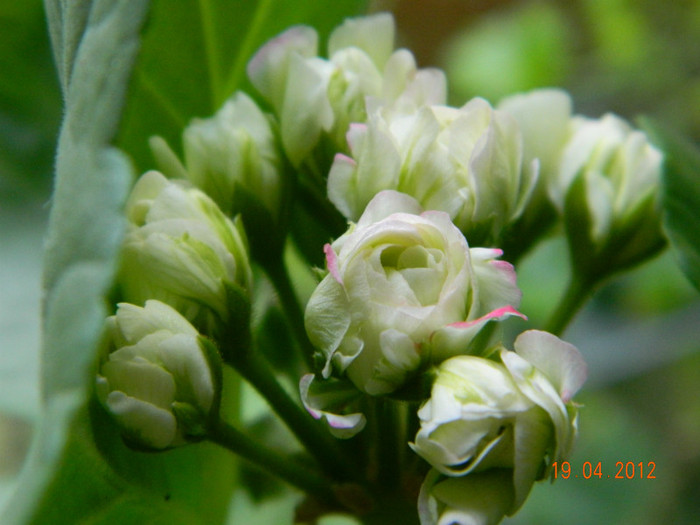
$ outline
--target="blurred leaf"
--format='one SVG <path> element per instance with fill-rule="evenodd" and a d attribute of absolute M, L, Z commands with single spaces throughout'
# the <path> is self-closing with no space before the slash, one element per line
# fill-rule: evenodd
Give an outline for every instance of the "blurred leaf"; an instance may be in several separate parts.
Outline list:
<path fill-rule="evenodd" d="M 463 104 L 464 99 L 479 96 L 485 97 L 493 103 L 505 95 L 546 85 L 559 85 L 566 75 L 571 47 L 570 34 L 566 19 L 559 8 L 550 3 L 532 2 L 525 5 L 515 3 L 520 7 L 504 11 L 497 11 L 480 19 L 474 26 L 468 27 L 451 42 L 446 50 L 445 62 L 451 88 L 458 97 L 458 105 Z"/>
<path fill-rule="evenodd" d="M 265 41 L 292 25 L 304 23 L 316 27 L 321 35 L 325 35 L 345 17 L 359 12 L 366 2 L 362 0 L 338 0 L 321 4 L 315 0 L 284 1 L 280 0 L 236 0 L 232 1 L 208 0 L 181 0 L 177 2 L 154 0 L 147 29 L 144 35 L 144 48 L 139 57 L 130 88 L 131 93 L 119 139 L 120 145 L 133 156 L 138 167 L 142 171 L 152 164 L 147 138 L 153 135 L 160 135 L 177 151 L 181 148 L 180 139 L 182 130 L 192 117 L 207 117 L 214 113 L 236 89 L 245 89 L 254 95 L 246 76 L 245 68 L 250 57 Z"/>
<path fill-rule="evenodd" d="M 18 488 L 3 518 L 3 523 L 50 523 L 88 521 L 95 523 L 133 523 L 147 521 L 181 523 L 222 521 L 228 501 L 227 491 L 213 491 L 209 484 L 217 484 L 226 473 L 227 456 L 221 452 L 200 447 L 146 458 L 124 447 L 117 431 L 100 407 L 91 407 L 95 352 L 107 309 L 104 297 L 111 287 L 124 225 L 122 208 L 132 179 L 128 158 L 108 144 L 116 133 L 131 65 L 138 48 L 138 33 L 149 2 L 97 0 L 66 3 L 46 3 L 66 105 L 56 164 L 56 182 L 46 247 L 44 274 L 45 293 L 43 343 L 43 413 L 27 465 L 20 478 Z M 67 19 L 75 11 L 82 16 Z M 200 490 L 189 490 L 194 483 Z"/>
<path fill-rule="evenodd" d="M 55 135 L 59 124 L 61 103 L 51 59 L 50 47 L 40 0 L 28 0 L 21 2 L 0 2 L 0 114 L 0 196 L 14 200 L 36 191 L 47 190 L 55 146 Z"/>
<path fill-rule="evenodd" d="M 660 125 L 648 119 L 643 119 L 642 124 L 653 140 L 665 153 L 665 166 L 663 182 L 663 202 L 665 230 L 678 257 L 680 265 L 685 274 L 700 292 L 700 149 L 682 137 L 664 128 Z"/>

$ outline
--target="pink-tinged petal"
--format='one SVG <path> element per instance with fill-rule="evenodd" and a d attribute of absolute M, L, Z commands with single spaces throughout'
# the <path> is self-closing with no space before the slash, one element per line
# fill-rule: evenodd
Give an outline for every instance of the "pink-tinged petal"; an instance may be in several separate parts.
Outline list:
<path fill-rule="evenodd" d="M 336 163 L 343 164 L 347 164 L 353 167 L 357 166 L 357 162 L 353 159 L 350 157 L 346 155 L 341 153 L 337 153 L 334 158 L 334 164 Z"/>
<path fill-rule="evenodd" d="M 309 414 L 317 420 L 325 421 L 331 434 L 335 437 L 341 439 L 351 438 L 364 428 L 366 421 L 364 414 L 358 412 L 347 414 L 334 413 L 333 410 L 341 410 L 359 396 L 359 392 L 350 383 L 334 379 L 326 380 L 319 380 L 312 374 L 305 374 L 300 381 L 299 386 L 302 403 Z"/>
<path fill-rule="evenodd" d="M 511 306 L 505 306 L 494 310 L 487 314 L 475 320 L 453 323 L 436 330 L 431 336 L 430 340 L 432 349 L 431 360 L 435 363 L 439 363 L 450 357 L 457 355 L 464 354 L 468 349 L 470 344 L 488 322 L 494 320 L 500 320 L 513 315 L 519 316 L 525 319 L 527 318 Z"/>
<path fill-rule="evenodd" d="M 453 323 L 447 326 L 456 328 L 465 329 L 484 323 L 489 320 L 500 319 L 513 315 L 515 315 L 527 320 L 527 317 L 511 306 L 505 306 L 492 311 L 476 320 Z"/>
<path fill-rule="evenodd" d="M 330 244 L 326 243 L 324 246 L 324 252 L 326 256 L 326 261 L 328 269 L 330 273 L 337 282 L 342 286 L 344 285 L 342 278 L 340 275 L 337 264 L 337 255 Z"/>
<path fill-rule="evenodd" d="M 517 278 L 514 266 L 510 263 L 506 261 L 498 260 L 494 260 L 489 263 L 492 265 L 504 274 L 509 281 L 515 286 L 517 282 Z"/>
<path fill-rule="evenodd" d="M 293 26 L 268 42 L 259 49 L 249 62 L 246 69 L 249 79 L 258 91 L 275 105 L 281 104 L 289 66 L 289 59 L 291 55 L 296 53 L 303 57 L 311 57 L 316 55 L 318 38 L 316 31 L 312 28 L 307 26 Z"/>

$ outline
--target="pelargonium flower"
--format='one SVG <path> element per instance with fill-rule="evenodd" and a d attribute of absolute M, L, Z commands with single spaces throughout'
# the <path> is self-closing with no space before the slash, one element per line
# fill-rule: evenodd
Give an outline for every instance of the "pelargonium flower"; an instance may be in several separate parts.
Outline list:
<path fill-rule="evenodd" d="M 450 516 L 482 512 L 488 519 L 468 521 L 464 523 L 498 523 L 503 516 L 513 514 L 524 502 L 534 482 L 547 472 L 552 462 L 565 460 L 571 452 L 577 431 L 577 407 L 571 399 L 586 379 L 586 365 L 575 347 L 546 332 L 531 330 L 521 334 L 514 343 L 515 352 L 501 348 L 497 361 L 475 356 L 456 356 L 445 361 L 438 367 L 430 398 L 418 411 L 421 426 L 411 447 L 443 476 L 433 473 L 427 477 L 419 505 L 425 517 L 422 523 L 450 523 L 439 516 L 445 513 Z M 444 476 L 460 479 L 453 481 L 445 480 Z"/>
<path fill-rule="evenodd" d="M 413 55 L 407 50 L 394 50 L 394 21 L 390 14 L 382 13 L 369 16 L 348 19 L 330 34 L 327 59 L 318 56 L 318 35 L 312 27 L 295 25 L 264 45 L 252 58 L 247 69 L 252 84 L 272 106 L 279 119 L 283 146 L 291 162 L 297 167 L 308 159 L 309 155 L 325 140 L 330 140 L 332 153 L 346 150 L 344 137 L 351 122 L 365 122 L 367 115 L 366 99 L 372 99 L 374 104 L 399 103 L 406 98 L 416 104 L 445 102 L 446 84 L 443 72 L 433 69 L 418 70 Z M 306 162 L 312 166 L 316 161 Z"/>
<path fill-rule="evenodd" d="M 329 199 L 347 219 L 356 220 L 376 193 L 382 190 L 391 189 L 411 195 L 426 209 L 445 211 L 468 239 L 476 245 L 498 245 L 503 229 L 519 217 L 530 196 L 538 177 L 538 165 L 535 159 L 523 166 L 523 140 L 516 121 L 507 113 L 493 109 L 485 99 L 475 98 L 459 109 L 435 104 L 401 108 L 390 107 L 380 108 L 370 114 L 367 124 L 353 125 L 347 135 L 351 155 L 337 154 L 329 173 L 327 186 Z"/>
<path fill-rule="evenodd" d="M 203 339 L 189 322 L 171 307 L 159 301 L 151 300 L 141 307 L 126 303 L 119 303 L 116 315 L 107 318 L 107 354 L 101 364 L 97 381 L 97 395 L 119 425 L 127 443 L 137 448 L 164 449 L 181 445 L 204 436 L 211 417 L 217 414 L 221 387 L 221 363 L 214 347 Z"/>
<path fill-rule="evenodd" d="M 423 211 L 415 198 L 393 191 L 385 191 L 378 194 L 369 204 L 357 223 L 331 245 L 325 247 L 329 273 L 316 288 L 307 305 L 305 323 L 308 336 L 325 358 L 324 376 L 345 375 L 362 391 L 375 395 L 393 392 L 423 365 L 466 351 L 472 339 L 488 321 L 516 314 L 520 296 L 512 266 L 494 259 L 500 255 L 500 250 L 470 249 L 464 237 L 443 211 Z"/>
<path fill-rule="evenodd" d="M 247 296 L 251 287 L 252 274 L 247 252 L 247 245 L 242 227 L 227 218 L 210 198 L 197 189 L 189 187 L 182 181 L 170 181 L 158 172 L 152 171 L 143 175 L 135 185 L 126 206 L 126 214 L 130 224 L 123 244 L 119 280 L 124 300 L 136 304 L 142 304 L 149 299 L 157 299 L 171 305 L 204 332 L 210 335 L 229 317 L 229 295 L 234 289 Z"/>

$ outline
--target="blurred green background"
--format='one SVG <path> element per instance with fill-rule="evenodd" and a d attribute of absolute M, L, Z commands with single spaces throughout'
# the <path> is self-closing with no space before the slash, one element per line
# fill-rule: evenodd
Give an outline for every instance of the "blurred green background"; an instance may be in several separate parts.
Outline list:
<path fill-rule="evenodd" d="M 521 512 L 506 523 L 571 524 L 632 523 L 697 523 L 700 508 L 700 297 L 681 275 L 669 250 L 665 254 L 606 285 L 581 314 L 564 337 L 580 347 L 590 366 L 589 379 L 578 399 L 583 404 L 580 441 L 571 460 L 572 478 L 537 487 Z M 422 66 L 442 66 L 448 73 L 451 103 L 459 105 L 477 94 L 495 103 L 504 95 L 541 86 L 561 86 L 572 92 L 576 112 L 595 117 L 611 110 L 633 121 L 640 114 L 649 115 L 681 131 L 700 144 L 700 1 L 605 0 L 519 1 L 460 0 L 374 1 L 373 10 L 393 10 L 400 30 L 399 44 L 413 50 Z M 9 496 L 13 480 L 21 466 L 39 411 L 38 359 L 41 250 L 50 199 L 53 154 L 62 110 L 40 0 L 0 1 L 0 505 Z M 519 282 L 524 292 L 523 310 L 530 318 L 530 327 L 547 318 L 567 277 L 566 251 L 561 238 L 549 239 L 518 268 Z M 655 463 L 655 479 L 609 480 L 618 462 Z M 269 501 L 267 519 L 290 515 L 294 499 Z M 582 479 L 582 464 L 587 461 L 602 464 L 603 479 Z"/>

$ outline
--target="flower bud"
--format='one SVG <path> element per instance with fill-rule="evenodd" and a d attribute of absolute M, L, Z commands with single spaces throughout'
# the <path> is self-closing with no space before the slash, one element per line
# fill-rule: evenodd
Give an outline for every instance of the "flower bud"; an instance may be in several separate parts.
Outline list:
<path fill-rule="evenodd" d="M 613 271 L 635 264 L 658 250 L 663 244 L 659 201 L 662 155 L 647 139 L 643 132 L 632 129 L 622 118 L 609 114 L 599 119 L 577 117 L 572 120 L 572 134 L 562 154 L 558 177 L 551 185 L 551 195 L 554 202 L 563 213 L 574 261 L 580 271 L 592 272 L 603 263 L 606 268 Z"/>
<path fill-rule="evenodd" d="M 444 102 L 446 93 L 444 73 L 434 70 L 417 70 L 414 58 L 407 50 L 393 51 L 394 23 L 391 15 L 383 13 L 371 16 L 349 19 L 331 33 L 328 46 L 328 59 L 318 57 L 318 35 L 311 27 L 297 26 L 289 29 L 266 44 L 257 52 L 248 65 L 248 74 L 254 86 L 271 104 L 279 118 L 284 149 L 293 164 L 297 167 L 306 161 L 313 150 L 322 147 L 323 140 L 330 140 L 331 152 L 346 151 L 345 134 L 351 122 L 364 122 L 368 116 L 366 102 L 369 97 L 374 105 L 411 100 L 419 104 Z M 324 151 L 318 151 L 313 155 L 322 159 L 326 156 Z M 308 161 L 312 167 L 318 161 Z"/>
<path fill-rule="evenodd" d="M 521 334 L 515 341 L 516 352 L 501 349 L 499 362 L 474 356 L 457 356 L 444 361 L 437 371 L 430 398 L 418 411 L 421 426 L 411 447 L 443 475 L 451 477 L 492 476 L 499 479 L 502 490 L 494 490 L 494 497 L 511 494 L 508 501 L 499 503 L 500 517 L 514 513 L 524 502 L 533 484 L 549 467 L 552 461 L 560 461 L 568 456 L 573 445 L 577 427 L 577 408 L 570 400 L 585 380 L 586 366 L 576 348 L 548 333 L 532 330 Z M 451 492 L 477 483 L 473 480 L 449 483 Z M 465 491 L 461 507 L 468 508 L 473 504 L 473 494 Z M 460 492 L 454 492 L 452 500 L 458 502 Z M 489 520 L 482 523 L 498 523 Z"/>
<path fill-rule="evenodd" d="M 492 260 L 501 252 L 482 249 L 470 250 L 463 236 L 445 213 L 433 211 L 424 212 L 414 198 L 392 191 L 378 193 L 370 203 L 359 221 L 331 245 L 325 247 L 329 273 L 316 288 L 307 305 L 305 321 L 307 332 L 312 342 L 326 357 L 325 378 L 333 372 L 346 376 L 362 391 L 375 395 L 393 392 L 423 365 L 465 351 L 472 339 L 488 321 L 513 315 L 520 299 L 512 267 L 507 263 Z"/>
<path fill-rule="evenodd" d="M 97 380 L 97 395 L 118 423 L 128 444 L 136 448 L 156 450 L 171 448 L 203 437 L 212 417 L 217 416 L 221 385 L 221 363 L 215 348 L 203 339 L 189 322 L 168 305 L 152 299 L 142 307 L 120 302 L 116 315 L 107 318 L 107 332 L 109 351 L 102 362 Z"/>
<path fill-rule="evenodd" d="M 235 205 L 237 187 L 245 189 L 247 196 L 253 196 L 276 220 L 279 216 L 282 196 L 281 167 L 282 163 L 273 132 L 268 118 L 248 95 L 239 91 L 229 99 L 213 117 L 205 119 L 194 119 L 183 132 L 183 143 L 185 163 L 188 176 L 192 183 L 212 198 L 226 215 L 232 215 L 239 211 Z"/>
<path fill-rule="evenodd" d="M 572 106 L 571 98 L 567 92 L 559 89 L 538 89 L 525 93 L 512 95 L 499 102 L 498 109 L 511 115 L 517 122 L 523 136 L 523 169 L 531 169 L 534 165 L 538 166 L 538 175 L 536 184 L 524 207 L 521 216 L 508 227 L 500 244 L 509 260 L 514 261 L 534 247 L 537 241 L 552 227 L 559 215 L 549 196 L 549 185 L 557 178 L 561 155 L 570 133 Z"/>
<path fill-rule="evenodd" d="M 163 301 L 176 309 L 205 333 L 213 334 L 221 323 L 230 320 L 231 293 L 247 295 L 251 287 L 252 276 L 247 253 L 247 246 L 242 228 L 225 217 L 213 201 L 199 190 L 187 187 L 180 182 L 169 181 L 158 172 L 152 171 L 143 175 L 135 185 L 126 206 L 126 211 L 130 224 L 123 246 L 119 280 L 124 299 L 135 304 L 141 304 L 152 298 Z"/>
<path fill-rule="evenodd" d="M 376 193 L 386 188 L 412 195 L 425 209 L 445 211 L 468 239 L 475 244 L 497 245 L 501 231 L 521 214 L 537 179 L 537 164 L 522 168 L 522 137 L 515 121 L 509 114 L 493 109 L 485 100 L 476 98 L 461 108 L 433 105 L 410 109 L 385 108 L 372 113 L 366 125 L 352 125 L 347 137 L 352 157 L 337 154 L 328 177 L 328 197 L 341 213 L 351 220 L 356 220 Z"/>

